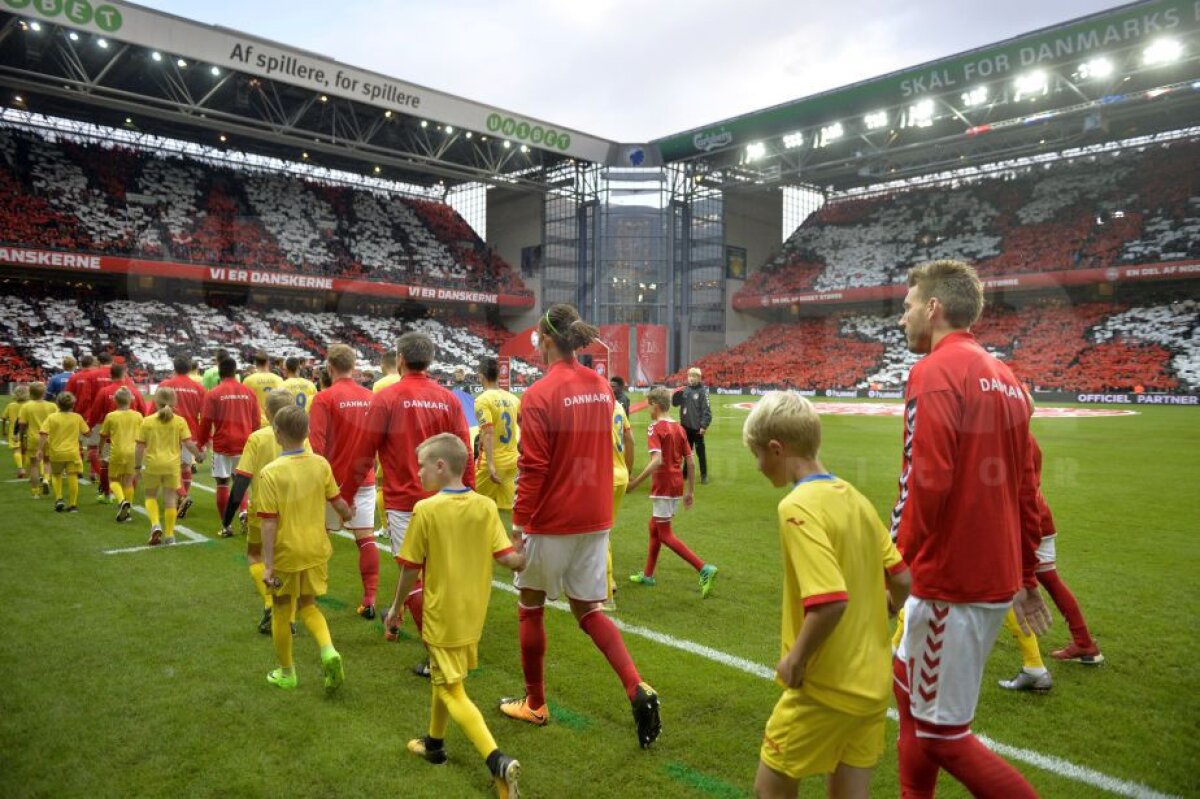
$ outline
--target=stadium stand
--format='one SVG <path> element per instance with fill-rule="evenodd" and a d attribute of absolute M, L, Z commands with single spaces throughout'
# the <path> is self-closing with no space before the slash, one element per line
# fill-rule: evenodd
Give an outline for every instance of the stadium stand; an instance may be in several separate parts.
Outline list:
<path fill-rule="evenodd" d="M 236 169 L 191 158 L 75 140 L 60 132 L 48 137 L 30 130 L 0 125 L 0 242 L 17 245 L 255 268 L 315 275 L 361 278 L 436 287 L 531 295 L 507 262 L 489 250 L 459 214 L 444 203 L 316 182 L 250 168 Z"/>
<path fill-rule="evenodd" d="M 834 201 L 821 208 L 793 232 L 777 254 L 741 287 L 739 296 L 756 297 L 770 294 L 879 286 L 901 282 L 908 269 L 916 263 L 946 257 L 969 259 L 984 276 L 1103 267 L 1200 257 L 1200 142 L 1192 141 L 1134 151 L 1107 153 L 1036 166 L 963 185 L 918 188 L 874 197 Z"/>

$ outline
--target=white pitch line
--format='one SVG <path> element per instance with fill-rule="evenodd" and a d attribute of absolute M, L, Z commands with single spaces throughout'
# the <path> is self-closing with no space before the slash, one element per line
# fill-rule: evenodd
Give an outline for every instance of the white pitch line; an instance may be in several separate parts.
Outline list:
<path fill-rule="evenodd" d="M 151 546 L 147 545 L 103 550 L 104 554 L 121 554 L 155 550 L 169 549 L 173 546 L 182 546 L 206 543 L 211 539 L 182 525 L 176 525 L 175 531 L 189 540 L 173 545 L 165 545 Z M 144 516 L 148 514 L 143 506 L 134 506 L 133 510 Z"/>

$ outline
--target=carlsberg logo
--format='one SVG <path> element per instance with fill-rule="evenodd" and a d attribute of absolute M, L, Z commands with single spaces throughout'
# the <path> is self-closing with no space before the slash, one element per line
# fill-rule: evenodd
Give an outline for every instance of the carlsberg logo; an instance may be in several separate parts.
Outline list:
<path fill-rule="evenodd" d="M 569 134 L 509 117 L 504 117 L 497 113 L 491 113 L 487 118 L 486 123 L 488 131 L 536 145 L 565 151 L 570 147 L 571 139 Z"/>
<path fill-rule="evenodd" d="M 723 128 L 719 130 L 707 131 L 695 134 L 693 138 L 693 144 L 696 149 L 707 152 L 730 145 L 733 140 L 733 134 L 729 131 Z"/>
<path fill-rule="evenodd" d="M 106 4 L 93 7 L 89 0 L 3 0 L 3 4 L 9 8 L 20 11 L 25 10 L 32 10 L 49 19 L 62 16 L 72 23 L 80 25 L 87 25 L 93 22 L 103 31 L 111 33 L 120 29 L 123 22 L 120 12 L 112 6 Z"/>

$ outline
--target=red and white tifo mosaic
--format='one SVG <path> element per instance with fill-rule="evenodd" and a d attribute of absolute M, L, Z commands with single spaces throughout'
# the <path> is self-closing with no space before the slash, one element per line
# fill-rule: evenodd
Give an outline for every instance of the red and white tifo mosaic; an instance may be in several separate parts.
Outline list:
<path fill-rule="evenodd" d="M 879 416 L 898 417 L 903 414 L 904 403 L 872 403 L 824 402 L 814 401 L 813 405 L 821 415 Z M 1052 419 L 1127 416 L 1137 415 L 1138 411 L 1123 409 L 1052 407 L 1036 407 L 1034 417 Z M 755 406 L 755 402 L 741 402 L 730 406 L 739 410 L 750 411 Z"/>

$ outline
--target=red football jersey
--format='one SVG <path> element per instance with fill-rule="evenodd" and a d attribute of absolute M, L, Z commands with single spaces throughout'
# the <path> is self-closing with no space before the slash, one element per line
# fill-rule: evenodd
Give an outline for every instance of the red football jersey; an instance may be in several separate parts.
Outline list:
<path fill-rule="evenodd" d="M 471 453 L 469 429 L 462 407 L 454 395 L 423 373 L 408 373 L 397 382 L 373 395 L 368 413 L 367 429 L 355 458 L 350 479 L 342 483 L 342 496 L 349 501 L 360 486 L 366 484 L 365 476 L 377 453 L 384 470 L 384 500 L 386 509 L 410 512 L 418 501 L 432 495 L 422 488 L 418 474 L 416 447 L 431 436 L 446 432 L 458 435 Z M 469 456 L 463 472 L 463 482 L 474 488 L 474 469 Z"/>
<path fill-rule="evenodd" d="M 214 452 L 226 455 L 241 455 L 246 440 L 260 425 L 261 416 L 257 399 L 253 391 L 239 383 L 236 378 L 226 378 L 206 394 L 203 401 L 196 444 L 202 450 L 211 439 Z"/>
<path fill-rule="evenodd" d="M 316 394 L 309 408 L 309 442 L 314 453 L 321 455 L 329 461 L 336 481 L 342 487 L 353 479 L 357 457 L 365 457 L 368 469 L 356 487 L 373 486 L 376 480 L 373 457 L 359 455 L 368 429 L 368 414 L 374 394 L 347 377 L 335 381 L 331 387 Z"/>
<path fill-rule="evenodd" d="M 86 417 L 88 424 L 93 428 L 102 423 L 106 415 L 118 409 L 114 397 L 115 393 L 122 387 L 128 388 L 133 397 L 129 408 L 143 415 L 147 414 L 146 404 L 136 384 L 130 378 L 126 377 L 117 383 L 111 380 L 108 385 L 102 388 L 92 400 L 88 415 Z"/>
<path fill-rule="evenodd" d="M 72 393 L 76 400 L 74 410 L 86 419 L 88 418 L 94 386 L 90 382 L 90 378 L 96 367 L 76 370 L 68 380 L 66 390 Z"/>
<path fill-rule="evenodd" d="M 579 534 L 610 530 L 613 522 L 613 485 L 612 424 L 614 399 L 607 380 L 574 359 L 558 361 L 522 395 L 519 419 L 521 435 L 518 484 L 512 522 L 532 534 Z"/>
<path fill-rule="evenodd" d="M 682 470 L 683 460 L 692 453 L 686 434 L 681 425 L 666 417 L 657 420 L 648 427 L 648 455 L 659 451 L 663 464 L 653 473 L 650 496 L 654 497 L 671 498 L 682 497 L 684 493 L 684 480 Z"/>
<path fill-rule="evenodd" d="M 1023 389 L 1007 366 L 986 352 L 968 331 L 948 335 L 911 370 L 906 390 L 903 458 L 899 496 L 891 518 L 898 546 L 912 572 L 912 594 L 920 598 L 955 603 L 1007 602 L 1022 585 L 1036 585 L 1033 575 L 1040 529 L 1029 427 L 1030 408 Z"/>
<path fill-rule="evenodd" d="M 202 385 L 186 375 L 176 375 L 164 381 L 159 385 L 173 389 L 176 396 L 176 403 L 174 412 L 185 420 L 188 425 L 193 441 L 199 437 L 199 420 L 206 392 Z M 153 412 L 154 408 L 153 402 L 147 402 L 147 415 Z"/>
<path fill-rule="evenodd" d="M 1041 487 L 1041 483 L 1043 459 L 1043 454 L 1035 438 L 1031 433 L 1030 438 L 1036 483 L 1037 484 L 1036 495 L 1040 523 L 1039 528 L 1039 538 L 1057 534 L 1052 513 L 1044 497 Z"/>

